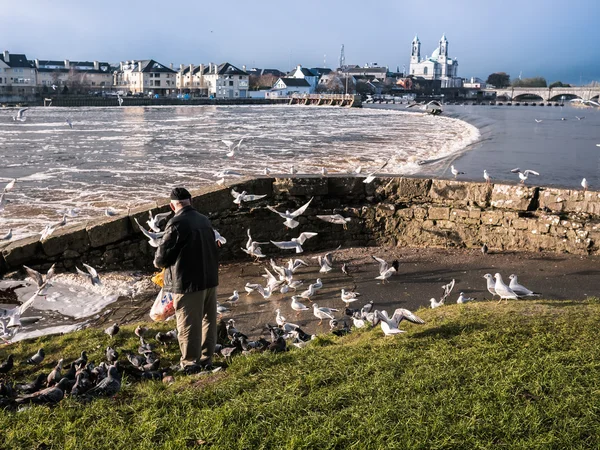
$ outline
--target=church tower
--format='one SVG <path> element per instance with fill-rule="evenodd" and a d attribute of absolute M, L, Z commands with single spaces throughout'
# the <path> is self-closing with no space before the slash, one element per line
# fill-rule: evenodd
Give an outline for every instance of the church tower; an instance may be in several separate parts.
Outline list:
<path fill-rule="evenodd" d="M 412 50 L 411 55 L 410 64 L 418 64 L 420 61 L 420 47 L 421 45 L 417 35 L 416 34 L 412 42 Z"/>
<path fill-rule="evenodd" d="M 448 77 L 448 42 L 446 38 L 444 33 L 441 38 L 439 44 L 439 54 L 438 61 L 441 66 L 441 77 Z"/>

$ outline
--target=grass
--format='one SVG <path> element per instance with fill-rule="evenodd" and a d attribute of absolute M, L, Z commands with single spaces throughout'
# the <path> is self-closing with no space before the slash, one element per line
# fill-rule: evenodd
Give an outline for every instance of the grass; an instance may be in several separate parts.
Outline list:
<path fill-rule="evenodd" d="M 158 382 L 126 383 L 118 397 L 84 404 L 66 397 L 56 408 L 34 407 L 23 411 L 0 413 L 0 448 L 132 449 L 209 447 L 213 448 L 360 449 L 479 449 L 498 448 L 525 449 L 600 448 L 600 341 L 597 337 L 600 309 L 598 298 L 583 302 L 520 301 L 501 305 L 484 302 L 418 311 L 426 325 L 403 324 L 407 334 L 385 338 L 379 328 L 354 332 L 346 337 L 323 336 L 303 350 L 295 349 L 284 354 L 258 354 L 234 357 L 226 371 L 210 375 L 178 377 L 172 386 Z M 44 369 L 46 373 L 61 355 L 74 359 L 82 348 L 90 349 L 91 357 L 99 361 L 110 339 L 99 330 L 86 330 L 62 336 L 44 337 L 0 350 L 0 361 L 11 351 L 19 362 L 43 345 L 47 354 Z M 114 341 L 119 348 L 138 348 L 131 327 L 124 327 Z M 17 379 L 32 378 L 36 373 L 20 365 Z M 163 357 L 176 362 L 178 352 L 173 346 Z"/>

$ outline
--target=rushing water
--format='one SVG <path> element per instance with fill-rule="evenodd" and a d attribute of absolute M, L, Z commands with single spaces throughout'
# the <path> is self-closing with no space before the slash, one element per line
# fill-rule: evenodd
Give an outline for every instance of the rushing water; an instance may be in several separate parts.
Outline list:
<path fill-rule="evenodd" d="M 12 228 L 14 238 L 40 233 L 45 225 L 61 218 L 57 211 L 67 208 L 79 208 L 80 212 L 76 220 L 101 216 L 108 206 L 121 211 L 160 196 L 166 196 L 172 186 L 178 184 L 193 188 L 218 181 L 215 172 L 228 168 L 250 175 L 261 174 L 266 166 L 274 173 L 288 173 L 293 164 L 300 173 L 319 173 L 324 166 L 329 172 L 351 171 L 359 165 L 365 171 L 374 170 L 391 157 L 385 172 L 413 174 L 420 170 L 419 161 L 451 155 L 480 138 L 475 127 L 457 119 L 416 114 L 393 110 L 277 106 L 257 107 L 200 107 L 29 108 L 26 122 L 14 122 L 11 117 L 14 111 L 7 111 L 0 119 L 0 180 L 18 179 L 15 189 L 8 194 L 9 203 L 0 217 L 0 232 Z M 243 146 L 234 158 L 226 157 L 227 147 L 221 140 L 236 141 L 243 137 Z M 67 117 L 73 122 L 72 130 L 66 123 Z"/>

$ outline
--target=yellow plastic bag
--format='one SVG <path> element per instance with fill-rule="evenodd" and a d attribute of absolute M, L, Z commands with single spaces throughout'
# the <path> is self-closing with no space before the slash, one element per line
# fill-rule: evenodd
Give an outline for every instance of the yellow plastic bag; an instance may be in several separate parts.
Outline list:
<path fill-rule="evenodd" d="M 164 277 L 165 269 L 163 269 L 163 270 L 155 274 L 151 279 L 152 283 L 153 282 L 160 287 L 164 287 Z"/>

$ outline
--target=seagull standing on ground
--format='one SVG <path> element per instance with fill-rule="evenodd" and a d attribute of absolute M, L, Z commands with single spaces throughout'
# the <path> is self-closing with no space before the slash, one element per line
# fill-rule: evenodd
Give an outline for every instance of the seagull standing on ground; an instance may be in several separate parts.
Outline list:
<path fill-rule="evenodd" d="M 72 129 L 73 129 L 73 126 L 70 118 L 66 118 L 66 120 L 65 121 L 68 126 Z"/>
<path fill-rule="evenodd" d="M 491 182 L 491 178 L 488 173 L 487 170 L 484 169 L 483 176 L 487 184 L 490 184 Z"/>
<path fill-rule="evenodd" d="M 583 188 L 584 192 L 586 192 L 589 186 L 588 182 L 585 177 L 584 179 L 583 177 L 581 184 L 581 185 Z"/>
<path fill-rule="evenodd" d="M 323 324 L 322 323 L 323 319 L 334 319 L 334 317 L 333 312 L 337 312 L 339 310 L 332 308 L 320 307 L 315 303 L 313 303 L 313 312 L 314 316 L 320 319 L 319 325 Z"/>
<path fill-rule="evenodd" d="M 464 172 L 458 171 L 452 164 L 451 167 L 451 172 L 455 179 L 456 179 L 459 174 L 464 174 Z"/>
<path fill-rule="evenodd" d="M 474 300 L 474 298 L 466 297 L 463 292 L 460 292 L 459 296 L 457 300 L 457 304 L 461 304 Z"/>
<path fill-rule="evenodd" d="M 509 277 L 510 281 L 509 288 L 513 290 L 516 295 L 521 296 L 540 296 L 541 294 L 532 291 L 523 286 L 518 283 L 517 275 L 511 274 Z"/>
<path fill-rule="evenodd" d="M 496 294 L 500 296 L 500 302 L 504 299 L 508 300 L 509 299 L 518 299 L 517 294 L 504 283 L 500 274 L 501 273 L 496 273 L 494 276 L 496 280 L 494 287 Z"/>
<path fill-rule="evenodd" d="M 484 275 L 485 280 L 486 278 L 487 285 L 487 289 L 492 295 L 492 299 L 497 295 L 498 295 L 495 290 L 495 282 L 491 274 L 490 275 L 489 273 Z"/>

